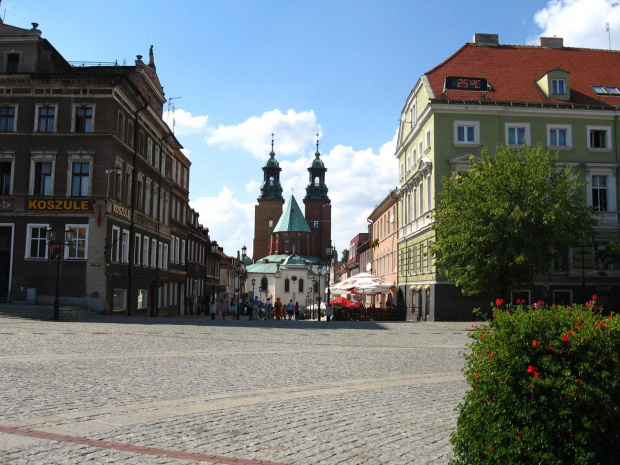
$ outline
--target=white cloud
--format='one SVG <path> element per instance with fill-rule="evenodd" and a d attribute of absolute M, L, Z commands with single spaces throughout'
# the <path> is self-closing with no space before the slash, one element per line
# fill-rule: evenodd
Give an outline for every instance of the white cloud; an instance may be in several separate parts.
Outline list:
<path fill-rule="evenodd" d="M 271 151 L 271 133 L 275 134 L 275 151 L 278 157 L 297 154 L 302 154 L 308 143 L 314 140 L 314 134 L 321 131 L 316 121 L 316 117 L 313 110 L 298 112 L 290 109 L 284 114 L 278 108 L 264 113 L 260 116 L 253 116 L 238 125 L 230 126 L 221 125 L 217 128 L 212 130 L 206 139 L 208 144 L 229 147 L 239 147 L 248 151 L 258 158 L 262 158 Z"/>
<path fill-rule="evenodd" d="M 345 248 L 349 249 L 349 243 L 357 234 L 368 232 L 367 218 L 371 211 L 397 186 L 398 165 L 394 155 L 396 143 L 396 132 L 393 140 L 384 144 L 376 155 L 371 149 L 358 150 L 340 145 L 336 146 L 327 154 L 320 155 L 327 169 L 326 181 L 332 206 L 332 238 L 339 253 Z M 305 189 L 309 181 L 307 169 L 314 158 L 314 151 L 307 156 L 292 160 L 281 161 L 283 196 L 287 201 L 292 193 L 300 203 L 304 199 Z"/>
<path fill-rule="evenodd" d="M 609 23 L 611 34 L 611 44 L 614 49 L 620 48 L 620 0 L 550 0 L 546 7 L 536 13 L 534 19 L 537 25 L 542 29 L 541 36 L 546 37 L 563 37 L 565 46 L 605 49 L 609 48 L 609 38 L 606 28 L 606 23 Z M 533 44 L 537 44 L 538 38 L 528 41 Z"/>
<path fill-rule="evenodd" d="M 162 116 L 162 119 L 167 123 L 170 128 L 174 130 L 175 135 L 180 136 L 206 132 L 205 131 L 207 130 L 208 116 L 204 115 L 196 116 L 192 116 L 192 114 L 181 109 L 177 109 L 173 111 L 165 111 Z"/>
<path fill-rule="evenodd" d="M 212 239 L 217 241 L 219 245 L 224 246 L 225 253 L 229 255 L 235 255 L 236 251 L 231 249 L 244 244 L 248 247 L 248 255 L 251 256 L 254 222 L 254 204 L 245 204 L 236 199 L 234 193 L 227 187 L 223 187 L 216 197 L 200 197 L 190 202 L 190 206 L 200 214 L 199 222 L 209 229 L 209 234 Z"/>

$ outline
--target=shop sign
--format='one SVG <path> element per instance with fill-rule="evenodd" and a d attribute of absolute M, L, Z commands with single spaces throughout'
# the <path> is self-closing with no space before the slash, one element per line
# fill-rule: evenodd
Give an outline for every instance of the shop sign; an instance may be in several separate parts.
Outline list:
<path fill-rule="evenodd" d="M 131 220 L 131 210 L 127 208 L 117 204 L 113 203 L 112 206 L 112 213 L 113 213 L 124 218 L 128 220 Z"/>
<path fill-rule="evenodd" d="M 48 200 L 44 199 L 27 199 L 27 210 L 54 211 L 90 211 L 90 200 L 82 200 L 50 199 Z"/>

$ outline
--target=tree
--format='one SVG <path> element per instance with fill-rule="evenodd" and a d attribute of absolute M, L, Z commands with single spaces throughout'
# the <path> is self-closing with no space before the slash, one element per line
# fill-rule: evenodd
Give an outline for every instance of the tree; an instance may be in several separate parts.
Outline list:
<path fill-rule="evenodd" d="M 598 257 L 607 265 L 615 265 L 620 264 L 620 242 L 612 241 L 607 243 L 604 247 L 604 249 L 598 252 Z"/>
<path fill-rule="evenodd" d="M 436 263 L 449 279 L 462 288 L 463 293 L 470 295 L 495 289 L 503 298 L 511 289 L 531 285 L 536 273 L 548 271 L 553 259 L 565 258 L 569 247 L 582 243 L 584 236 L 590 233 L 595 223 L 590 208 L 585 204 L 584 184 L 577 183 L 570 171 L 561 169 L 557 164 L 558 156 L 546 152 L 539 146 L 533 147 L 525 146 L 518 149 L 498 145 L 496 155 L 492 157 L 486 147 L 482 153 L 482 162 L 470 157 L 471 169 L 454 177 L 442 179 L 443 189 L 438 197 L 435 218 L 436 242 L 432 250 L 436 257 Z"/>
<path fill-rule="evenodd" d="M 346 262 L 348 261 L 349 251 L 348 249 L 343 249 L 342 254 L 342 262 Z"/>

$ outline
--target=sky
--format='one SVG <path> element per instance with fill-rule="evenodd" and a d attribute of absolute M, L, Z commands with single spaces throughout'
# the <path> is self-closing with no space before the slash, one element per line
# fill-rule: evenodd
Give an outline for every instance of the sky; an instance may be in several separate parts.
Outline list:
<path fill-rule="evenodd" d="M 368 231 L 368 215 L 398 184 L 398 167 L 394 152 L 400 113 L 409 94 L 420 76 L 445 60 L 477 33 L 498 33 L 500 44 L 537 45 L 539 36 L 563 37 L 565 46 L 620 50 L 620 0 L 528 0 L 473 3 L 451 0 L 180 0 L 174 1 L 153 0 L 1 0 L 0 12 L 6 24 L 29 29 L 35 21 L 44 36 L 69 61 L 134 63 L 137 54 L 148 57 L 149 47 L 153 44 L 155 63 L 167 100 L 163 117 L 173 129 L 191 163 L 190 204 L 200 215 L 200 221 L 230 256 L 245 246 L 252 257 L 254 213 L 273 136 L 275 154 L 280 165 L 284 199 L 288 201 L 292 195 L 302 204 L 318 137 L 332 208 L 332 238 L 339 255 L 356 235 Z"/>

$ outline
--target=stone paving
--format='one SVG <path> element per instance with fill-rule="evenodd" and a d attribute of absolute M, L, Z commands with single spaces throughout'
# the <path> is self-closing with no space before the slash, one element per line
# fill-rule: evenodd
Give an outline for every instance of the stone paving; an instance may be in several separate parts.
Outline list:
<path fill-rule="evenodd" d="M 446 464 L 452 458 L 449 436 L 456 423 L 456 408 L 468 389 L 461 372 L 471 323 L 406 323 L 216 320 L 204 318 L 152 318 L 102 317 L 76 322 L 55 322 L 4 317 L 0 319 L 0 463 L 20 464 L 127 463 L 178 464 L 182 463 L 374 465 L 387 464 Z"/>

